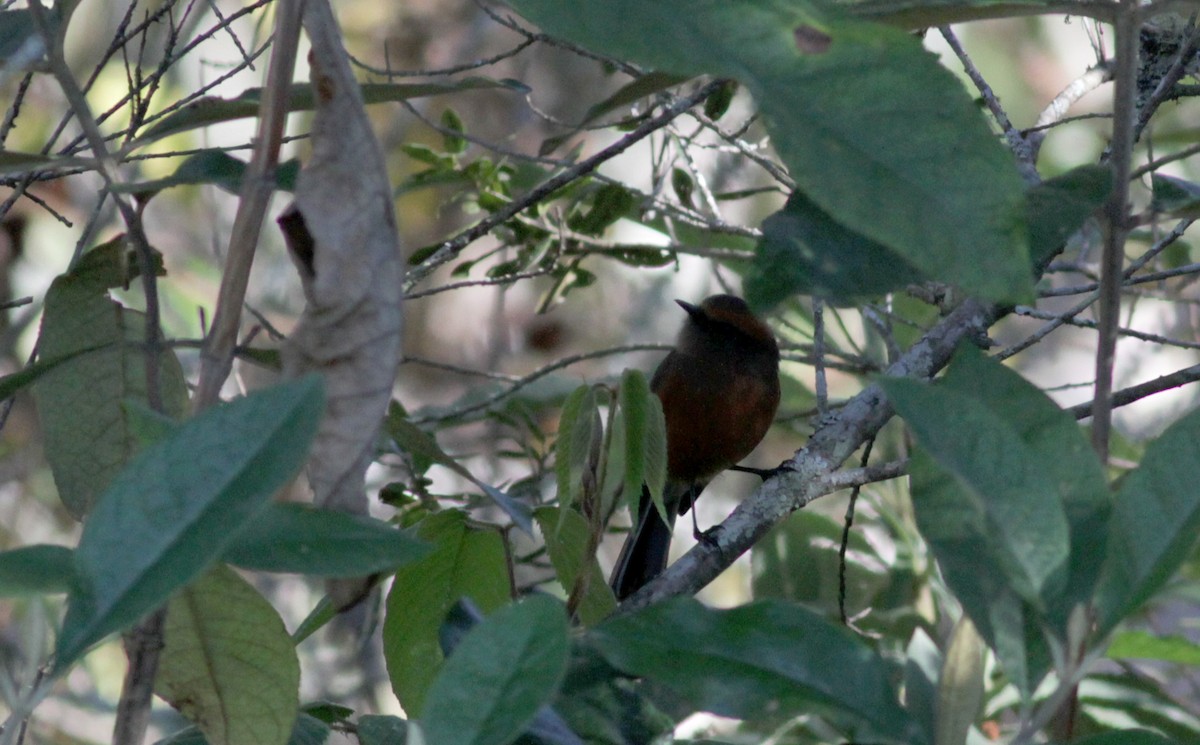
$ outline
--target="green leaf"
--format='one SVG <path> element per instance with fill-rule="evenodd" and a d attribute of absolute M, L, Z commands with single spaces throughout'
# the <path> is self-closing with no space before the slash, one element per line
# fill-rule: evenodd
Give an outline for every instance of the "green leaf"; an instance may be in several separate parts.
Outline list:
<path fill-rule="evenodd" d="M 589 527 L 584 517 L 578 511 L 557 507 L 542 507 L 535 512 L 535 517 L 544 537 L 546 548 L 559 583 L 566 593 L 570 593 L 575 585 L 586 561 L 587 580 L 588 584 L 577 611 L 581 623 L 586 626 L 594 625 L 611 614 L 617 606 L 616 600 L 595 557 L 584 557 L 585 549 L 589 542 Z"/>
<path fill-rule="evenodd" d="M 627 369 L 623 372 L 619 395 L 619 404 L 623 412 L 625 455 L 625 493 L 629 495 L 640 494 L 645 483 L 657 505 L 661 503 L 667 477 L 667 458 L 665 420 L 661 402 L 651 391 L 644 374 L 636 369 Z"/>
<path fill-rule="evenodd" d="M 516 502 L 506 493 L 478 479 L 452 457 L 443 451 L 432 436 L 426 433 L 408 420 L 404 411 L 397 407 L 390 407 L 385 422 L 386 433 L 400 449 L 411 454 L 448 468 L 476 485 L 504 511 L 518 527 L 528 534 L 532 535 L 532 520 L 528 506 Z"/>
<path fill-rule="evenodd" d="M 259 571 L 296 573 L 330 577 L 358 577 L 391 570 L 426 556 L 431 548 L 411 535 L 386 522 L 369 517 L 328 510 L 316 509 L 302 504 L 270 504 L 254 517 L 239 533 L 225 552 L 223 559 L 240 567 Z"/>
<path fill-rule="evenodd" d="M 628 0 L 600 3 L 565 3 L 554 0 L 513 0 L 512 6 L 547 32 L 658 70 L 681 74 L 707 74 L 738 79 L 756 97 L 773 143 L 801 191 L 837 223 L 887 247 L 928 276 L 957 284 L 995 302 L 1028 302 L 1033 296 L 1024 225 L 1024 190 L 1009 153 L 991 131 L 961 83 L 916 38 L 902 30 L 854 20 L 828 5 L 811 2 L 662 0 L 652 3 Z"/>
<path fill-rule="evenodd" d="M 137 138 L 135 146 L 143 146 L 161 138 L 189 130 L 238 119 L 257 116 L 262 92 L 262 88 L 250 88 L 235 98 L 203 97 L 155 122 Z M 411 84 L 377 83 L 362 84 L 360 87 L 365 104 L 385 103 L 469 90 L 504 89 L 520 92 L 528 91 L 523 84 L 512 80 L 494 80 L 478 77 L 468 77 L 449 83 L 427 83 Z M 315 97 L 310 83 L 292 83 L 287 103 L 287 111 L 312 111 L 315 107 Z"/>
<path fill-rule="evenodd" d="M 469 526 L 463 512 L 445 511 L 429 517 L 419 524 L 418 537 L 434 546 L 433 552 L 421 560 L 404 566 L 397 572 L 387 599 L 387 609 L 383 630 L 384 653 L 393 690 L 406 712 L 420 711 L 428 688 L 441 666 L 443 657 L 437 633 L 448 610 L 461 597 L 470 597 L 485 614 L 505 605 L 510 600 L 510 586 L 504 544 L 496 530 L 479 530 Z"/>
<path fill-rule="evenodd" d="M 149 195 L 171 187 L 183 185 L 210 184 L 237 195 L 248 164 L 218 149 L 209 149 L 186 157 L 172 175 L 155 180 L 117 185 L 113 190 L 142 195 Z M 299 160 L 293 159 L 278 165 L 275 172 L 276 188 L 283 191 L 294 191 L 300 168 Z"/>
<path fill-rule="evenodd" d="M 1107 649 L 1106 654 L 1110 659 L 1131 659 L 1156 660 L 1183 665 L 1200 666 L 1200 645 L 1187 638 L 1179 636 L 1159 636 L 1143 631 L 1132 630 L 1118 633 L 1113 638 Z"/>
<path fill-rule="evenodd" d="M 1026 214 L 1029 227 L 1030 260 L 1036 268 L 1044 264 L 1060 251 L 1069 237 L 1080 228 L 1089 217 L 1105 204 L 1112 189 L 1112 169 L 1106 166 L 1086 165 L 1072 170 L 1034 186 L 1027 192 Z"/>
<path fill-rule="evenodd" d="M 631 190 L 618 184 L 605 184 L 595 191 L 591 198 L 591 208 L 584 214 L 571 216 L 568 220 L 568 227 L 584 235 L 601 235 L 605 230 L 619 219 L 628 215 L 637 206 L 637 198 Z"/>
<path fill-rule="evenodd" d="M 689 207 L 693 207 L 693 195 L 695 188 L 695 183 L 692 177 L 686 170 L 677 167 L 672 169 L 671 181 L 673 190 L 680 203 Z"/>
<path fill-rule="evenodd" d="M 1038 626 L 1039 613 L 1015 591 L 1006 578 L 1001 562 L 989 551 L 983 550 L 985 539 L 980 532 L 979 515 L 972 510 L 964 518 L 962 487 L 921 448 L 913 453 L 909 468 L 914 505 L 919 500 L 921 505 L 917 510 L 917 522 L 923 536 L 933 549 L 945 580 L 983 637 L 995 652 L 1006 675 L 1027 698 L 1051 666 L 1049 652 Z"/>
<path fill-rule="evenodd" d="M 38 170 L 78 167 L 87 164 L 84 160 L 77 158 L 47 154 L 29 153 L 0 149 L 0 175 L 20 174 Z M 4 23 L 3 17 L 12 12 L 0 12 L 0 24 Z M 4 54 L 0 50 L 0 58 Z M 0 47 L 4 42 L 0 40 Z"/>
<path fill-rule="evenodd" d="M 446 152 L 453 155 L 460 155 L 466 152 L 469 143 L 462 135 L 465 131 L 464 123 L 457 113 L 451 108 L 447 108 L 442 112 L 441 123 L 450 133 L 443 133 L 443 145 Z"/>
<path fill-rule="evenodd" d="M 409 742 L 408 737 L 408 721 L 395 716 L 379 715 L 364 715 L 359 718 L 357 725 L 357 734 L 360 745 L 405 745 Z"/>
<path fill-rule="evenodd" d="M 1014 424 L 973 396 L 945 386 L 931 386 L 910 380 L 886 379 L 880 381 L 889 399 L 907 423 L 921 446 L 953 480 L 956 489 L 941 489 L 936 501 L 914 489 L 913 498 L 920 529 L 940 559 L 974 563 L 980 572 L 989 564 L 1001 570 L 1019 596 L 1038 607 L 1065 587 L 1069 552 L 1069 525 L 1055 485 Z M 950 556 L 950 546 L 956 544 L 961 548 L 975 540 L 968 556 Z"/>
<path fill-rule="evenodd" d="M 74 579 L 74 559 L 72 549 L 63 546 L 40 544 L 0 552 L 0 597 L 16 597 L 32 595 L 64 593 L 68 591 Z"/>
<path fill-rule="evenodd" d="M 1174 424 L 1147 446 L 1140 466 L 1125 477 L 1117 494 L 1110 526 L 1107 555 L 1097 593 L 1100 634 L 1107 633 L 1120 621 L 1135 611 L 1166 583 L 1188 556 L 1200 531 L 1200 490 L 1196 489 L 1193 464 L 1200 461 L 1200 411 L 1194 411 Z"/>
<path fill-rule="evenodd" d="M 623 86 L 603 101 L 590 107 L 580 125 L 581 129 L 601 116 L 618 109 L 625 109 L 638 101 L 678 85 L 688 80 L 690 76 L 669 74 L 655 71 L 650 71 L 636 78 Z"/>
<path fill-rule="evenodd" d="M 41 355 L 38 360 L 15 372 L 0 378 L 0 400 L 7 399 L 34 383 L 49 371 L 82 355 L 104 349 L 109 345 L 94 345 L 63 354 L 51 359 Z"/>
<path fill-rule="evenodd" d="M 1166 738 L 1156 733 L 1146 730 L 1126 729 L 1083 738 L 1073 741 L 1074 745 L 1178 745 L 1178 741 Z"/>
<path fill-rule="evenodd" d="M 156 692 L 200 727 L 211 745 L 283 745 L 289 741 L 299 704 L 300 667 L 297 653 L 277 612 L 253 587 L 229 568 L 219 565 L 170 601 L 164 632 L 165 645 L 155 683 Z"/>
<path fill-rule="evenodd" d="M 727 80 L 722 82 L 721 86 L 706 99 L 704 105 L 704 115 L 714 121 L 719 120 L 727 111 L 739 87 L 736 81 Z"/>
<path fill-rule="evenodd" d="M 844 302 L 877 296 L 922 280 L 922 274 L 893 250 L 843 226 L 801 193 L 795 191 L 782 210 L 767 218 L 762 225 L 763 236 L 747 279 L 745 291 L 747 302 L 756 309 L 766 310 L 795 294 L 815 295 Z"/>
<path fill-rule="evenodd" d="M 801 607 L 776 601 L 760 601 L 729 610 L 712 610 L 689 598 L 678 598 L 614 618 L 593 629 L 586 638 L 608 662 L 624 672 L 659 683 L 696 708 L 727 717 L 747 718 L 769 713 L 773 718 L 812 712 L 814 706 L 837 712 L 850 726 L 855 741 L 865 740 L 907 743 L 924 742 L 916 724 L 901 707 L 890 684 L 888 664 L 852 633 Z"/>
<path fill-rule="evenodd" d="M 676 254 L 670 250 L 654 245 L 624 244 L 614 247 L 607 247 L 603 249 L 589 250 L 590 254 L 613 259 L 626 265 L 638 268 L 658 268 L 672 264 L 676 259 Z"/>
<path fill-rule="evenodd" d="M 1032 459 L 1055 491 L 1068 519 L 1070 552 L 1066 590 L 1041 597 L 1060 639 L 1065 641 L 1068 619 L 1076 607 L 1089 604 L 1093 596 L 1106 546 L 1109 514 L 1112 508 L 1112 499 L 1103 469 L 1083 430 L 1071 415 L 1057 406 L 1047 395 L 1016 372 L 991 360 L 972 346 L 962 345 L 939 384 L 973 397 L 1009 424 L 1028 447 L 1026 456 Z"/>
<path fill-rule="evenodd" d="M 86 523 L 76 551 L 77 583 L 72 589 L 56 652 L 55 672 L 64 670 L 94 643 L 110 633 L 125 628 L 159 605 L 215 562 L 240 529 L 303 464 L 325 404 L 320 377 L 308 376 L 214 407 L 183 423 L 170 438 L 145 449 L 115 478 Z"/>
<path fill-rule="evenodd" d="M 0 63 L 7 68 L 12 68 L 14 63 L 21 62 L 21 67 L 26 68 L 34 62 L 42 60 L 46 50 L 45 42 L 41 37 L 31 13 L 27 8 L 0 11 Z"/>
<path fill-rule="evenodd" d="M 1008 369 L 966 346 L 958 352 L 942 381 L 931 388 L 911 381 L 884 381 L 890 397 L 895 383 L 897 408 L 909 420 L 922 444 L 909 466 L 917 525 L 933 550 L 946 581 L 1021 692 L 1027 696 L 1050 667 L 1049 648 L 1042 634 L 1048 632 L 1064 643 L 1071 611 L 1090 602 L 1098 577 L 1096 557 L 1103 555 L 1110 500 L 1102 471 L 1076 422 L 1033 386 Z"/>
<path fill-rule="evenodd" d="M 180 426 L 180 422 L 165 415 L 155 411 L 147 404 L 136 399 L 127 399 L 121 402 L 126 415 L 127 425 L 130 432 L 136 440 L 139 447 L 144 447 L 167 438 Z"/>
<path fill-rule="evenodd" d="M 984 644 L 969 617 L 962 616 L 957 623 L 949 643 L 939 678 L 938 689 L 936 729 L 934 745 L 964 745 L 967 740 L 968 732 L 980 713 L 984 696 Z"/>
<path fill-rule="evenodd" d="M 863 19 L 886 23 L 906 29 L 918 29 L 964 22 L 997 18 L 1011 18 L 1020 16 L 1063 12 L 1063 7 L 1050 0 L 852 0 L 839 5 L 843 10 Z M 1072 6 L 1080 15 L 1094 17 L 1102 20 L 1111 17 L 1101 6 Z"/>
<path fill-rule="evenodd" d="M 936 644 L 923 629 L 918 627 L 914 632 L 904 653 L 904 684 L 905 706 L 908 711 L 927 732 L 932 733 L 936 728 L 936 711 L 939 681 L 944 660 Z M 933 738 L 927 736 L 926 741 L 931 742 Z"/>
<path fill-rule="evenodd" d="M 303 712 L 297 716 L 287 745 L 325 745 L 330 736 L 331 729 L 326 723 L 315 717 Z M 208 742 L 198 727 L 191 726 L 177 732 L 165 739 L 160 741 L 155 745 L 207 745 Z"/>
<path fill-rule="evenodd" d="M 458 645 L 432 685 L 421 711 L 421 722 L 426 741 L 432 745 L 503 745 L 516 739 L 533 719 L 539 708 L 549 702 L 558 689 L 566 669 L 568 646 L 568 625 L 563 605 L 550 597 L 535 595 L 498 611 L 472 628 Z"/>
<path fill-rule="evenodd" d="M 582 385 L 574 390 L 564 402 L 559 420 L 559 430 L 555 445 L 555 469 L 558 492 L 558 502 L 561 507 L 567 508 L 577 503 L 584 492 L 584 478 L 596 476 L 588 469 L 595 466 L 595 449 L 602 434 L 594 389 L 589 385 Z"/>
<path fill-rule="evenodd" d="M 1151 175 L 1152 193 L 1151 209 L 1156 212 L 1167 213 L 1175 217 L 1186 218 L 1194 218 L 1200 215 L 1200 185 L 1180 178 L 1155 173 Z"/>
<path fill-rule="evenodd" d="M 81 519 L 141 445 L 131 427 L 123 401 L 130 399 L 146 402 L 145 315 L 122 306 L 109 297 L 107 289 L 126 285 L 137 276 L 137 262 L 125 247 L 124 239 L 119 237 L 84 254 L 73 270 L 55 279 L 47 293 L 38 342 L 39 354 L 49 362 L 32 388 L 44 432 L 46 453 L 61 500 L 73 516 Z M 159 381 L 165 415 L 178 418 L 186 411 L 187 389 L 183 371 L 173 351 L 163 349 L 159 355 Z"/>

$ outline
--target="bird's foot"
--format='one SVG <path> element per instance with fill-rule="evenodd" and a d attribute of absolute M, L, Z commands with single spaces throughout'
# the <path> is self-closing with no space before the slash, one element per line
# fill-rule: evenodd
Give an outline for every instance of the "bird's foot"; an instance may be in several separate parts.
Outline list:
<path fill-rule="evenodd" d="M 715 547 L 719 545 L 718 537 L 720 533 L 721 525 L 717 524 L 704 531 L 700 531 L 698 527 L 694 528 L 693 538 L 699 543 L 711 547 Z"/>
<path fill-rule="evenodd" d="M 728 470 L 750 473 L 757 475 L 764 481 L 781 473 L 793 470 L 789 461 L 786 461 L 773 469 L 761 469 L 737 465 L 731 466 Z"/>

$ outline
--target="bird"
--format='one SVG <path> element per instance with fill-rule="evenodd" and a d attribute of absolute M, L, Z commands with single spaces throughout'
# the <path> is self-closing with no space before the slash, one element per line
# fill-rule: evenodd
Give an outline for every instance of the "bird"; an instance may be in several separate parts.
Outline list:
<path fill-rule="evenodd" d="M 778 344 L 769 327 L 753 313 L 743 299 L 726 293 L 710 296 L 697 305 L 680 300 L 675 301 L 687 314 L 672 351 L 663 359 L 651 379 L 650 388 L 662 402 L 667 442 L 667 481 L 663 499 L 668 519 L 664 521 L 651 499 L 648 488 L 643 486 L 635 521 L 611 574 L 610 585 L 619 601 L 629 596 L 665 570 L 675 517 L 686 512 L 712 478 L 745 458 L 761 441 L 773 421 L 780 399 Z"/>

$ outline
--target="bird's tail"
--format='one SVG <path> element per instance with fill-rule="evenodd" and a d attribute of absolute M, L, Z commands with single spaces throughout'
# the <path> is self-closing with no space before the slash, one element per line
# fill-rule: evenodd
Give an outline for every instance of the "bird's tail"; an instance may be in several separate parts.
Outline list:
<path fill-rule="evenodd" d="M 648 487 L 643 486 L 639 504 L 637 521 L 628 536 L 616 563 L 611 577 L 610 584 L 618 600 L 622 600 L 635 592 L 665 570 L 668 561 L 675 511 L 668 502 L 669 522 L 664 520 L 650 498 Z"/>

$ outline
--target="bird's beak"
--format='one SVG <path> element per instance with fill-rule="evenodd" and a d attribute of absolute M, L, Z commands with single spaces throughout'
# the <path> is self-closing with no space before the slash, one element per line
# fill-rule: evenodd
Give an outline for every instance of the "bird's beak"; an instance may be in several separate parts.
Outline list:
<path fill-rule="evenodd" d="M 697 317 L 700 313 L 700 307 L 682 300 L 676 299 L 675 302 L 688 313 L 689 317 Z"/>

